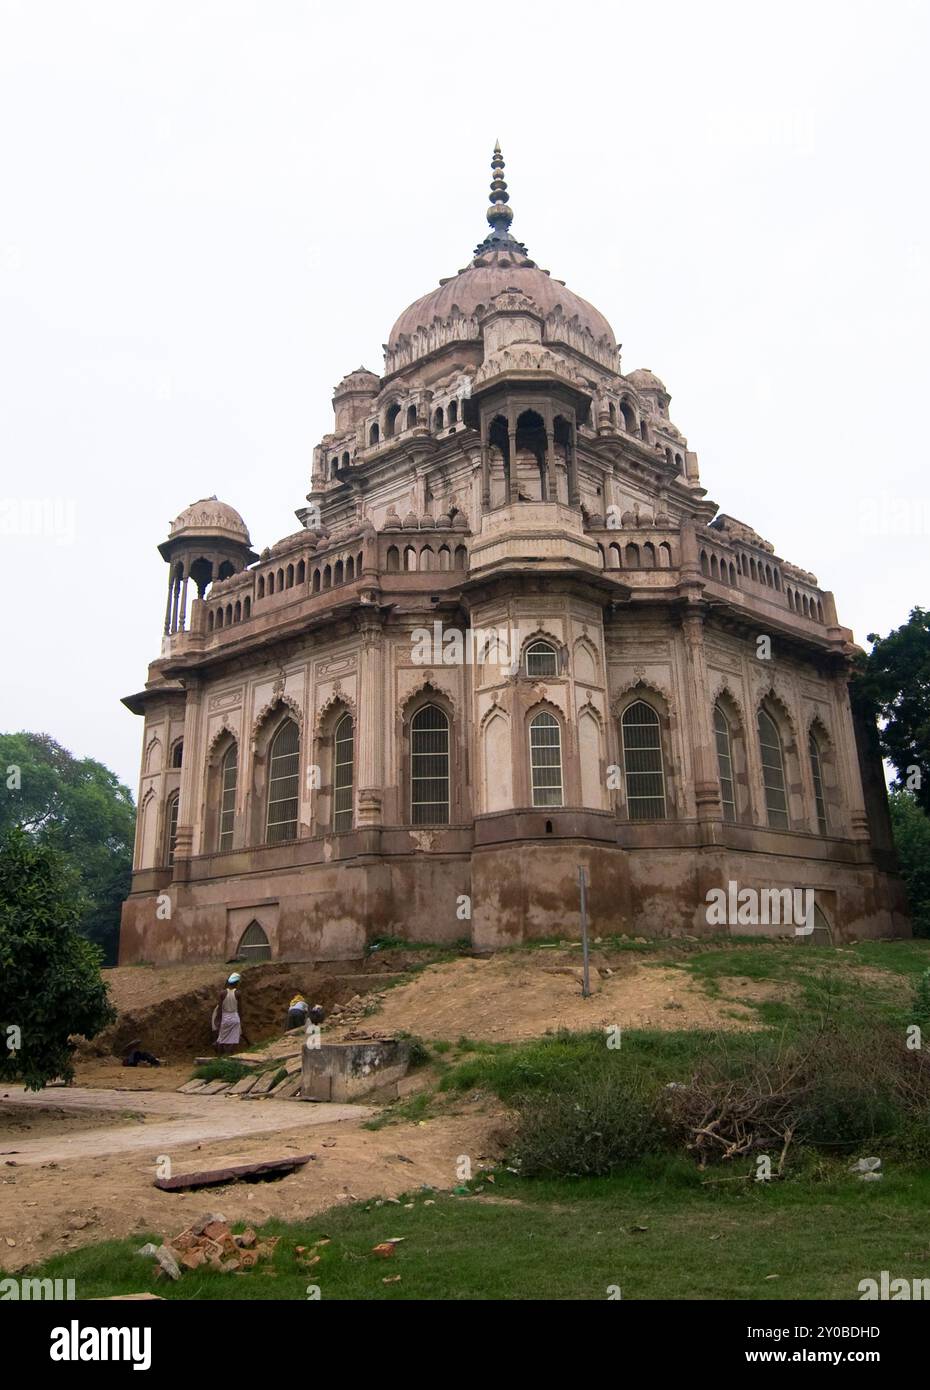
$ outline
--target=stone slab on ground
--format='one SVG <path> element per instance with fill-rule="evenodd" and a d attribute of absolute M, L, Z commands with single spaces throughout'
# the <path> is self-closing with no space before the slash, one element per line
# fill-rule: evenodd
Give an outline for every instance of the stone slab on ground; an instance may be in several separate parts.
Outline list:
<path fill-rule="evenodd" d="M 219 1080 L 208 1082 L 199 1093 L 203 1096 L 220 1094 L 226 1091 L 230 1088 L 230 1083 Z"/>
<path fill-rule="evenodd" d="M 301 1074 L 293 1075 L 288 1077 L 272 1090 L 271 1095 L 280 1099 L 288 1099 L 297 1094 L 301 1086 Z"/>
<path fill-rule="evenodd" d="M 261 1096 L 267 1095 L 271 1092 L 276 1074 L 276 1070 L 269 1070 L 261 1075 L 257 1080 L 252 1088 L 246 1093 L 249 1098 L 255 1098 Z"/>
<path fill-rule="evenodd" d="M 241 1078 L 230 1087 L 229 1095 L 242 1095 L 248 1093 L 254 1086 L 258 1078 L 254 1075 L 248 1075 Z"/>
<path fill-rule="evenodd" d="M 185 1094 L 193 1094 L 201 1092 L 205 1089 L 208 1083 L 200 1078 L 189 1081 L 177 1088 L 177 1092 Z"/>

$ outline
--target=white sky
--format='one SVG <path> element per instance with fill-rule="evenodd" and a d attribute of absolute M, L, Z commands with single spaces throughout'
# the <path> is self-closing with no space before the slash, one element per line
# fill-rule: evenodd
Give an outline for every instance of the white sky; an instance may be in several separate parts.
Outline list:
<path fill-rule="evenodd" d="M 624 369 L 651 366 L 672 392 L 672 416 L 699 454 L 703 485 L 723 510 L 755 526 L 784 558 L 815 571 L 858 638 L 899 625 L 915 603 L 927 604 L 928 505 L 926 411 L 928 296 L 928 4 L 921 0 L 783 0 L 778 6 L 724 0 L 508 5 L 219 0 L 0 0 L 0 530 L 4 588 L 0 729 L 46 730 L 74 751 L 107 762 L 136 792 L 141 725 L 118 701 L 141 686 L 159 647 L 168 573 L 156 550 L 172 517 L 192 500 L 215 492 L 243 513 L 257 549 L 291 532 L 308 488 L 312 446 L 331 425 L 331 387 L 360 362 L 377 371 L 390 325 L 405 306 L 464 265 L 482 236 L 494 138 L 503 143 L 517 234 L 537 261 L 606 313 L 624 347 Z M 24 535 L 15 502 L 41 499 L 52 524 Z"/>

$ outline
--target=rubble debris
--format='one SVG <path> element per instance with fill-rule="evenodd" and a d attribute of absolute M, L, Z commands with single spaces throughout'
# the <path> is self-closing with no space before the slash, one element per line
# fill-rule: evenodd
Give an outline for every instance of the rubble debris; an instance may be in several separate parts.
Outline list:
<path fill-rule="evenodd" d="M 224 1273 L 234 1273 L 248 1270 L 272 1258 L 279 1238 L 271 1237 L 260 1240 L 252 1228 L 234 1236 L 224 1218 L 208 1215 L 159 1246 L 150 1243 L 142 1247 L 137 1253 L 156 1259 L 156 1276 L 180 1280 L 185 1271 L 192 1271 L 205 1266 Z"/>

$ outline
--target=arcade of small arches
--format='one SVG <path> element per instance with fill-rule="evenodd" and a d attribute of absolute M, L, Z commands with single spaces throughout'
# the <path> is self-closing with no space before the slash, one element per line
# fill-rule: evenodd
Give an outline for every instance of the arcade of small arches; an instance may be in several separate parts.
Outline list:
<path fill-rule="evenodd" d="M 598 543 L 604 569 L 666 569 L 672 567 L 674 562 L 672 548 L 669 542 L 662 541 L 657 545 L 647 541 L 642 544 L 630 542 L 622 546 L 616 542 L 606 546 Z"/>
<path fill-rule="evenodd" d="M 390 545 L 386 553 L 386 572 L 393 573 L 402 571 L 409 572 L 448 571 L 453 570 L 464 571 L 467 564 L 467 548 L 463 545 L 453 547 L 443 544 L 435 551 L 429 543 L 416 544 L 409 543 L 403 547 Z"/>
<path fill-rule="evenodd" d="M 406 405 L 395 399 L 386 404 L 377 414 L 366 422 L 365 436 L 369 448 L 373 448 L 422 426 L 428 426 L 433 434 L 454 432 L 461 423 L 462 402 L 458 396 L 452 396 L 430 410 L 424 409 L 416 402 L 410 402 Z M 353 463 L 354 451 L 345 450 L 331 455 L 329 463 L 329 479 L 338 480 L 340 472 L 349 468 Z"/>

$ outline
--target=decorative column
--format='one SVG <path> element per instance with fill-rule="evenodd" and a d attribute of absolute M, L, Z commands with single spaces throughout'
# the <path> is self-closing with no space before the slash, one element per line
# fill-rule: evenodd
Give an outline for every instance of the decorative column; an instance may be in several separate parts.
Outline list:
<path fill-rule="evenodd" d="M 164 632 L 165 636 L 170 635 L 174 593 L 174 578 L 173 567 L 169 571 L 169 584 L 165 615 Z"/>
<path fill-rule="evenodd" d="M 517 457 L 516 440 L 517 436 L 515 423 L 511 418 L 508 429 L 509 454 L 506 483 L 506 500 L 508 505 L 512 505 L 518 494 L 518 490 L 516 474 L 517 470 Z"/>
<path fill-rule="evenodd" d="M 202 775 L 200 737 L 203 688 L 197 677 L 191 677 L 185 688 L 185 715 L 183 741 L 183 754 L 177 829 L 175 843 L 173 881 L 185 882 L 189 879 L 191 857 L 199 851 L 202 829 L 199 823 L 199 793 Z"/>
<path fill-rule="evenodd" d="M 849 671 L 837 676 L 835 701 L 840 735 L 837 760 L 838 768 L 842 768 L 842 787 L 849 810 L 852 838 L 867 841 L 870 837 L 869 821 L 865 805 L 855 726 L 848 691 Z M 799 756 L 806 759 L 807 751 L 806 746 L 799 748 Z"/>
<path fill-rule="evenodd" d="M 181 593 L 179 611 L 179 631 L 183 632 L 186 628 L 187 610 L 187 606 L 188 574 L 185 572 L 181 588 Z"/>
<path fill-rule="evenodd" d="M 357 727 L 356 788 L 357 786 L 355 823 L 359 829 L 381 826 L 383 783 L 383 718 L 384 702 L 382 661 L 383 631 L 380 612 L 371 611 L 355 616 L 360 638 Z"/>
<path fill-rule="evenodd" d="M 709 700 L 709 688 L 704 647 L 704 614 L 701 607 L 691 604 L 682 614 L 682 626 L 685 648 L 688 703 L 690 707 L 691 750 L 698 820 L 705 823 L 722 821 L 715 738 Z M 703 833 L 711 841 L 717 838 L 708 825 Z"/>
<path fill-rule="evenodd" d="M 580 506 L 580 494 L 577 470 L 576 439 L 576 427 L 574 420 L 568 425 L 568 438 L 566 444 L 566 456 L 569 496 L 569 505 L 575 507 Z"/>
<path fill-rule="evenodd" d="M 486 438 L 483 438 L 481 448 L 481 508 L 483 512 L 489 511 L 491 502 L 490 487 L 490 469 L 489 446 Z"/>

